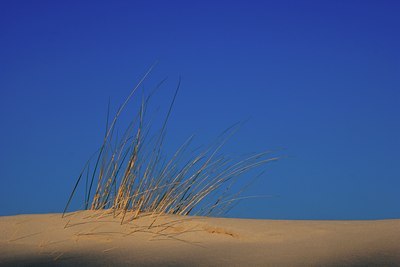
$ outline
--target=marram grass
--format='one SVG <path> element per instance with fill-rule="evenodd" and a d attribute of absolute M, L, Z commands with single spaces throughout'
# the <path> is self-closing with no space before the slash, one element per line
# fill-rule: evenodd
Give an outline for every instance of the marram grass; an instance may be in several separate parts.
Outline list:
<path fill-rule="evenodd" d="M 246 189 L 246 185 L 238 191 L 233 190 L 234 184 L 241 175 L 278 158 L 268 158 L 268 152 L 255 153 L 239 159 L 233 159 L 220 153 L 221 149 L 229 138 L 238 128 L 240 124 L 233 125 L 218 137 L 215 143 L 196 153 L 188 153 L 193 137 L 186 140 L 171 157 L 167 158 L 163 155 L 163 146 L 166 133 L 166 128 L 180 85 L 179 83 L 161 128 L 156 134 L 151 134 L 151 124 L 146 122 L 146 113 L 148 104 L 152 94 L 142 100 L 137 114 L 126 128 L 122 136 L 117 137 L 115 128 L 118 120 L 125 107 L 151 71 L 151 67 L 129 95 L 117 111 L 112 120 L 107 116 L 107 125 L 103 141 L 98 151 L 85 165 L 75 184 L 64 211 L 66 212 L 79 184 L 85 183 L 85 198 L 84 208 L 92 210 L 109 210 L 117 216 L 122 216 L 122 221 L 135 219 L 142 214 L 147 213 L 157 214 L 200 215 L 206 216 L 223 214 L 229 210 L 237 200 L 242 199 L 241 193 Z"/>

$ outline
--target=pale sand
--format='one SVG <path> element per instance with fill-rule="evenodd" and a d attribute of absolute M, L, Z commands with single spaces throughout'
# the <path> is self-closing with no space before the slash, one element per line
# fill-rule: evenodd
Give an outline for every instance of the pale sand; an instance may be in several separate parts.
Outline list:
<path fill-rule="evenodd" d="M 26 215 L 0 217 L 0 266 L 7 266 L 168 266 L 400 266 L 400 220 L 358 221 L 298 221 L 233 219 L 173 216 L 160 216 L 149 229 L 154 219 L 150 216 L 146 216 L 121 226 L 120 219 L 109 216 L 99 217 L 92 210 L 68 214 L 64 219 L 60 214 Z"/>

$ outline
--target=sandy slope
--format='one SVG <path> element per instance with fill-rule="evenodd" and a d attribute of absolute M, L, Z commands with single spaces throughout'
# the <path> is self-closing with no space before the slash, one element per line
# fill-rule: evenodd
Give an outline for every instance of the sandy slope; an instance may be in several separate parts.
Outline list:
<path fill-rule="evenodd" d="M 27 215 L 0 217 L 0 266 L 91 266 L 119 266 L 123 265 L 142 266 L 400 266 L 400 220 L 364 221 L 288 221 L 231 219 L 194 217 L 160 216 L 155 220 L 149 215 L 122 225 L 121 220 L 112 216 L 89 211 L 68 214 L 64 219 L 60 214 Z"/>

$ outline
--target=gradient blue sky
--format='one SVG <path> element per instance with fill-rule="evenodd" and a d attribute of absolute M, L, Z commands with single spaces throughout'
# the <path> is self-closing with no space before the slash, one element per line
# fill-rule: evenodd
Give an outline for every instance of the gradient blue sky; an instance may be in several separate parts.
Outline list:
<path fill-rule="evenodd" d="M 160 101 L 171 97 L 179 76 L 182 75 L 182 86 L 169 127 L 170 147 L 176 146 L 192 133 L 197 133 L 199 142 L 207 143 L 228 126 L 237 121 L 251 118 L 228 145 L 229 152 L 242 153 L 272 149 L 285 158 L 267 167 L 264 177 L 248 191 L 249 195 L 270 194 L 273 198 L 243 201 L 229 216 L 280 219 L 369 219 L 400 218 L 400 15 L 399 1 L 331 1 L 208 1 L 12 1 L 1 1 L 0 9 L 0 215 L 61 211 L 84 162 L 99 145 L 103 132 L 108 97 L 116 108 L 151 64 L 158 59 L 159 64 L 145 85 L 147 89 L 165 77 L 170 77 L 158 96 Z"/>

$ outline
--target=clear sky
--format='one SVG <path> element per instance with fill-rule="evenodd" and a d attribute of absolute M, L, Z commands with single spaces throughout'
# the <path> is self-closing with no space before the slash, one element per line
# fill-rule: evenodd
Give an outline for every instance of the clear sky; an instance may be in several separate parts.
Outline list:
<path fill-rule="evenodd" d="M 400 218 L 400 1 L 327 1 L 28 1 L 0 1 L 0 215 L 62 211 L 74 183 L 85 161 L 97 148 L 103 135 L 107 104 L 110 96 L 113 109 L 118 106 L 151 64 L 158 60 L 159 64 L 144 85 L 148 89 L 164 78 L 169 77 L 159 94 L 158 101 L 170 100 L 180 75 L 182 79 L 181 89 L 169 124 L 168 137 L 170 147 L 175 147 L 195 132 L 200 143 L 207 143 L 228 126 L 239 120 L 250 119 L 227 146 L 228 151 L 237 154 L 274 149 L 283 159 L 268 166 L 263 177 L 248 191 L 248 195 L 269 194 L 271 198 L 246 200 L 236 207 L 228 216 L 279 219 L 369 219 Z"/>

